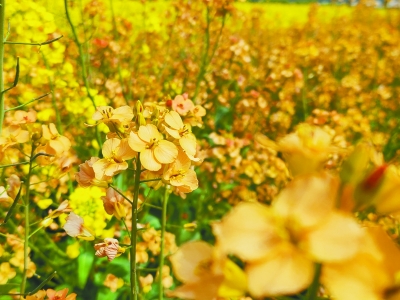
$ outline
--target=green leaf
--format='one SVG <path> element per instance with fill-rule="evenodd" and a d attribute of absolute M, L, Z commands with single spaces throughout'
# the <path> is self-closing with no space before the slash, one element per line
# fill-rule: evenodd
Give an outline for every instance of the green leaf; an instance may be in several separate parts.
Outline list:
<path fill-rule="evenodd" d="M 92 268 L 95 256 L 93 252 L 94 251 L 86 251 L 82 253 L 81 253 L 78 258 L 78 287 L 82 289 L 86 286 L 87 281 Z"/>

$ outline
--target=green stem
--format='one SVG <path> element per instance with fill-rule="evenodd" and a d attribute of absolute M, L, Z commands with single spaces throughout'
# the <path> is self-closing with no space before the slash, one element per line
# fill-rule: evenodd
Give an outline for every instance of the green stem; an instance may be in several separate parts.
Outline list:
<path fill-rule="evenodd" d="M 165 237 L 166 220 L 167 214 L 167 206 L 170 193 L 169 186 L 166 186 L 164 196 L 162 208 L 161 232 L 161 238 L 160 253 L 159 272 L 158 277 L 159 275 L 159 300 L 163 300 L 164 299 L 163 294 L 164 294 L 163 283 L 162 284 L 163 279 L 162 275 L 164 263 L 164 259 Z"/>
<path fill-rule="evenodd" d="M 49 84 L 51 89 L 52 99 L 52 104 L 54 111 L 55 109 L 56 117 L 56 127 L 58 131 L 62 136 L 63 133 L 61 119 L 60 112 L 57 105 L 56 100 L 56 98 L 54 90 L 55 87 L 54 86 L 53 80 L 50 75 L 48 76 Z M 42 54 L 43 59 L 47 70 L 50 70 L 50 67 L 48 62 L 44 54 Z"/>
<path fill-rule="evenodd" d="M 155 178 L 153 179 L 148 179 L 140 181 L 140 183 L 150 182 L 154 181 L 158 181 L 162 179 L 163 178 Z"/>
<path fill-rule="evenodd" d="M 10 108 L 4 111 L 6 112 L 13 111 L 11 110 L 16 110 L 25 106 L 31 103 L 39 100 L 49 95 L 51 93 L 48 93 L 44 94 L 38 97 L 27 102 L 12 108 Z"/>
<path fill-rule="evenodd" d="M 207 63 L 207 59 L 210 46 L 210 25 L 211 21 L 210 16 L 210 9 L 207 5 L 206 15 L 206 19 L 207 23 L 205 34 L 205 44 L 201 62 L 200 70 L 197 78 L 195 92 L 193 98 L 195 101 L 199 92 L 200 84 L 204 77 L 206 67 Z"/>
<path fill-rule="evenodd" d="M 128 198 L 120 191 L 115 187 L 114 186 L 110 184 L 109 187 L 111 187 L 113 189 L 119 194 L 127 201 L 133 206 L 133 202 Z"/>
<path fill-rule="evenodd" d="M 94 98 L 91 93 L 88 78 L 88 74 L 85 61 L 82 44 L 79 40 L 74 24 L 73 24 L 69 14 L 68 3 L 67 5 L 67 0 L 64 0 L 65 11 L 67 19 L 68 22 L 71 28 L 73 35 L 73 39 L 78 48 L 79 53 L 80 63 L 82 70 L 82 77 L 86 89 L 87 95 L 91 101 L 95 110 L 96 110 L 96 106 Z M 100 134 L 97 127 L 96 128 L 95 126 L 97 142 L 101 148 L 102 143 L 101 139 Z"/>
<path fill-rule="evenodd" d="M 1 37 L 0 46 L 0 134 L 2 133 L 2 129 L 3 125 L 5 112 L 4 101 L 4 92 L 3 94 L 4 86 L 3 68 L 4 58 L 4 33 L 5 11 L 5 0 L 0 0 L 0 39 Z"/>
<path fill-rule="evenodd" d="M 124 218 L 121 219 L 121 220 L 123 223 L 128 234 L 129 238 L 131 238 L 130 232 L 128 227 L 127 226 L 127 225 Z"/>
<path fill-rule="evenodd" d="M 307 300 L 315 300 L 318 298 L 317 295 L 319 288 L 319 281 L 321 273 L 321 269 L 322 265 L 320 263 L 316 263 L 315 266 L 315 272 L 313 281 L 307 292 Z"/>
<path fill-rule="evenodd" d="M 26 162 L 16 163 L 15 164 L 1 165 L 0 168 L 3 168 L 15 166 L 28 164 L 31 162 L 27 161 Z"/>
<path fill-rule="evenodd" d="M 131 275 L 130 273 L 131 293 L 131 300 L 137 300 L 138 295 L 137 276 L 136 254 L 137 232 L 137 218 L 138 214 L 137 207 L 139 195 L 140 180 L 141 170 L 140 153 L 139 152 L 136 161 L 135 179 L 134 186 L 134 195 L 132 207 L 132 216 L 131 237 L 130 260 L 130 269 Z"/>
<path fill-rule="evenodd" d="M 21 284 L 20 293 L 23 294 L 25 293 L 27 278 L 28 267 L 29 261 L 29 246 L 30 230 L 30 226 L 29 222 L 30 222 L 29 216 L 30 204 L 30 179 L 32 170 L 32 166 L 34 158 L 35 158 L 34 153 L 35 147 L 32 145 L 31 153 L 30 158 L 28 175 L 26 179 L 25 184 L 26 191 L 24 204 L 25 208 L 25 227 L 24 250 L 24 270 Z"/>
<path fill-rule="evenodd" d="M 41 43 L 29 42 L 15 42 L 5 41 L 4 44 L 22 45 L 40 46 L 49 44 L 54 42 L 57 41 L 63 37 L 63 35 L 62 35 L 58 37 Z"/>

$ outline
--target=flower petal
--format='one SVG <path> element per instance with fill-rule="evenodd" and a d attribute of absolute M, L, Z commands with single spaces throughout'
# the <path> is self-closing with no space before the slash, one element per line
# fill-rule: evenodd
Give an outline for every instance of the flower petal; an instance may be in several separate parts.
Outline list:
<path fill-rule="evenodd" d="M 135 151 L 140 152 L 141 152 L 145 149 L 146 145 L 146 142 L 139 138 L 138 134 L 133 132 L 131 132 L 128 141 L 129 146 Z"/>
<path fill-rule="evenodd" d="M 250 261 L 257 260 L 264 257 L 270 253 L 282 240 L 278 234 L 276 227 L 276 221 L 272 211 L 269 207 L 255 203 L 248 203 L 242 202 L 236 206 L 223 218 L 221 222 L 213 224 L 213 233 L 217 238 L 221 238 L 220 243 L 221 250 L 228 254 L 233 254 L 244 260 Z"/>
<path fill-rule="evenodd" d="M 312 282 L 314 271 L 314 267 L 313 262 L 308 259 L 305 254 L 297 251 L 293 248 L 289 248 L 279 252 L 265 260 L 259 262 L 254 264 L 249 264 L 246 270 L 248 277 L 248 285 L 250 293 L 257 298 L 263 296 L 281 295 L 297 293 L 304 289 Z"/>
<path fill-rule="evenodd" d="M 169 125 L 172 128 L 176 130 L 182 129 L 184 125 L 180 116 L 177 112 L 173 111 L 169 111 L 165 116 L 165 123 Z"/>
<path fill-rule="evenodd" d="M 152 171 L 156 171 L 160 170 L 162 165 L 155 159 L 153 151 L 149 149 L 145 149 L 145 150 L 141 152 L 140 159 L 141 163 L 145 169 Z"/>
<path fill-rule="evenodd" d="M 306 235 L 302 242 L 304 247 L 317 261 L 324 262 L 330 262 L 347 260 L 356 254 L 359 249 L 364 234 L 361 228 L 355 220 L 351 217 L 334 211 L 333 213 L 326 217 L 326 221 Z"/>
<path fill-rule="evenodd" d="M 119 146 L 121 142 L 119 139 L 115 138 L 111 138 L 111 139 L 106 140 L 103 145 L 102 150 L 103 155 L 105 158 L 109 158 L 113 157 L 113 151 Z"/>
<path fill-rule="evenodd" d="M 273 210 L 296 226 L 300 226 L 303 228 L 308 228 L 314 226 L 325 219 L 325 218 L 332 210 L 334 206 L 336 197 L 336 193 L 338 185 L 338 181 L 327 174 L 317 175 L 313 174 L 309 175 L 300 176 L 293 180 L 278 196 L 272 204 Z"/>
<path fill-rule="evenodd" d="M 161 163 L 166 164 L 174 162 L 178 155 L 178 148 L 171 142 L 165 140 L 161 140 L 160 142 L 159 140 L 159 145 L 154 148 L 154 155 L 157 160 Z"/>
<path fill-rule="evenodd" d="M 172 264 L 173 271 L 177 279 L 181 281 L 186 283 L 195 282 L 201 279 L 201 274 L 198 274 L 197 269 L 199 268 L 200 264 L 208 261 L 212 259 L 212 246 L 202 241 L 196 241 L 183 244 L 174 254 L 170 256 L 170 260 Z"/>
<path fill-rule="evenodd" d="M 152 124 L 147 124 L 147 125 L 139 127 L 138 134 L 139 138 L 148 143 L 150 143 L 153 139 L 160 140 L 162 139 L 162 137 L 158 130 L 156 126 Z"/>

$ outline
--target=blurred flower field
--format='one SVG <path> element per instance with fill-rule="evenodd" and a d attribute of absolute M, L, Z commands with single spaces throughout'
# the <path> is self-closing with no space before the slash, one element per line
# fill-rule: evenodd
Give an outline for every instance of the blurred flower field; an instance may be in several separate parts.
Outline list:
<path fill-rule="evenodd" d="M 343 300 L 400 300 L 400 58 L 400 11 L 395 9 L 377 9 L 365 2 L 355 7 L 310 5 L 237 3 L 230 0 L 122 1 L 103 0 L 51 1 L 0 0 L 0 33 L 5 39 L 0 45 L 0 129 L 0 299 L 53 300 L 175 299 L 300 300 L 334 299 Z"/>

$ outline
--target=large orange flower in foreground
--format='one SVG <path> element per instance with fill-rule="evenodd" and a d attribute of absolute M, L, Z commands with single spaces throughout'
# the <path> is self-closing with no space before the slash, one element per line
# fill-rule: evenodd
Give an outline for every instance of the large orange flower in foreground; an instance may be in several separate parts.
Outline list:
<path fill-rule="evenodd" d="M 162 134 L 158 130 L 156 126 L 152 124 L 148 124 L 140 127 L 137 133 L 133 132 L 130 133 L 129 146 L 135 151 L 140 152 L 140 161 L 144 168 L 151 171 L 156 171 L 160 170 L 163 164 L 168 164 L 173 162 L 176 158 L 178 154 L 178 150 L 176 146 L 171 142 L 164 140 Z"/>
<path fill-rule="evenodd" d="M 314 263 L 337 262 L 351 259 L 358 252 L 363 235 L 363 231 L 352 217 L 334 210 L 337 191 L 338 181 L 326 174 L 304 176 L 297 178 L 284 189 L 270 207 L 255 203 L 240 203 L 219 223 L 214 224 L 213 229 L 223 252 L 236 255 L 241 259 L 247 262 L 246 271 L 249 282 L 249 291 L 256 297 L 297 293 L 309 286 L 314 276 Z"/>

